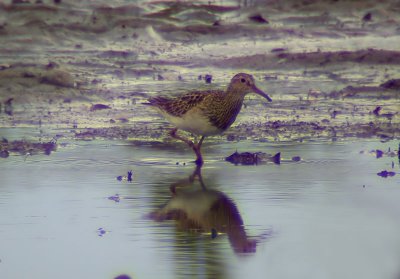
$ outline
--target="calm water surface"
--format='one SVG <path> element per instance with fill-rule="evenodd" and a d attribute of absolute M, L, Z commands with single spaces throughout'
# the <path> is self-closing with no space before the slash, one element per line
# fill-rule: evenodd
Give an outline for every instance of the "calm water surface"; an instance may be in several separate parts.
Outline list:
<path fill-rule="evenodd" d="M 371 154 L 360 154 L 361 151 L 397 149 L 398 142 L 383 143 L 370 141 L 339 143 L 278 144 L 243 142 L 213 145 L 205 144 L 206 165 L 201 169 L 204 189 L 197 177 L 191 184 L 190 176 L 195 169 L 191 162 L 192 154 L 180 145 L 164 147 L 132 145 L 128 142 L 108 141 L 68 142 L 51 155 L 13 156 L 0 160 L 0 278 L 111 278 L 123 274 L 138 278 L 400 278 L 400 246 L 400 190 L 399 175 L 385 179 L 376 175 L 384 169 L 399 172 L 398 157 L 385 157 L 377 159 Z M 221 159 L 238 149 L 244 151 L 282 152 L 282 165 L 237 166 L 231 165 Z M 133 182 L 118 181 L 116 177 L 126 175 L 128 170 L 133 170 Z M 292 156 L 301 156 L 302 161 L 296 163 L 291 161 Z"/>

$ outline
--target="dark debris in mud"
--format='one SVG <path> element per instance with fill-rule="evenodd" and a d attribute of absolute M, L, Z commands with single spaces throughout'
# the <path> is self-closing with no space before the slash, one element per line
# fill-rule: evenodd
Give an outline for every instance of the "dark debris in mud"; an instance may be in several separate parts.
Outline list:
<path fill-rule="evenodd" d="M 260 14 L 257 14 L 249 16 L 249 19 L 252 21 L 257 22 L 255 23 L 267 24 L 270 22 L 266 19 Z"/>
<path fill-rule="evenodd" d="M 237 151 L 225 158 L 225 160 L 235 165 L 241 164 L 242 165 L 256 165 L 265 163 L 270 162 L 277 164 L 280 164 L 281 160 L 281 156 L 280 152 L 273 155 L 267 154 L 263 152 L 254 152 L 256 153 L 248 152 L 238 153 Z"/>
<path fill-rule="evenodd" d="M 12 103 L 14 99 L 15 98 L 11 98 L 7 99 L 4 103 L 4 111 L 7 115 L 12 116 L 13 114 L 13 107 Z M 0 103 L 0 107 L 1 109 L 1 105 Z"/>
<path fill-rule="evenodd" d="M 95 104 L 91 106 L 90 111 L 102 110 L 107 109 L 111 109 L 111 107 L 107 105 L 103 104 Z"/>
<path fill-rule="evenodd" d="M 300 162 L 301 161 L 301 157 L 299 156 L 293 156 L 292 159 L 293 162 Z"/>
<path fill-rule="evenodd" d="M 379 99 L 400 98 L 400 81 L 399 83 L 399 87 L 398 89 L 395 81 L 394 83 L 392 79 L 378 86 L 354 86 L 350 85 L 338 91 L 333 91 L 328 94 L 325 94 L 325 97 L 329 97 L 334 99 L 343 98 L 341 99 L 354 97 L 369 98 L 374 97 Z"/>
<path fill-rule="evenodd" d="M 39 82 L 56 86 L 63 87 L 71 88 L 75 87 L 75 83 L 74 79 L 70 73 L 66 71 L 58 70 L 50 70 L 48 71 L 41 74 L 43 75 L 39 78 Z"/>
<path fill-rule="evenodd" d="M 214 137 L 207 140 L 210 141 L 220 141 L 224 138 L 228 141 L 232 141 L 253 140 L 261 142 L 288 141 L 309 141 L 322 140 L 339 141 L 354 138 L 378 138 L 383 142 L 398 138 L 400 137 L 400 127 L 384 118 L 385 121 L 380 120 L 361 123 L 326 121 L 323 119 L 319 121 L 279 120 L 260 123 L 241 123 L 234 127 L 232 127 L 221 137 Z M 93 140 L 97 138 L 116 139 L 129 139 L 140 142 L 153 141 L 164 141 L 170 139 L 168 133 L 172 127 L 168 123 L 155 125 L 151 123 L 135 124 L 124 126 L 125 122 L 117 125 L 119 126 L 81 129 L 75 132 L 74 138 L 82 140 Z"/>
<path fill-rule="evenodd" d="M 126 176 L 121 176 L 123 175 L 117 176 L 117 180 L 119 181 L 123 181 L 132 182 L 133 178 L 133 171 L 132 170 L 128 171 Z"/>
<path fill-rule="evenodd" d="M 108 200 L 111 200 L 117 203 L 120 202 L 121 198 L 120 198 L 119 194 L 115 194 L 115 195 L 108 197 Z"/>
<path fill-rule="evenodd" d="M 390 123 L 376 123 L 372 122 L 366 123 L 348 123 L 337 125 L 323 121 L 320 122 L 316 121 L 276 120 L 278 121 L 268 122 L 261 124 L 247 125 L 249 124 L 240 124 L 237 126 L 238 132 L 247 134 L 247 139 L 251 138 L 260 141 L 304 141 L 321 139 L 325 139 L 334 141 L 351 138 L 371 138 L 378 137 L 380 140 L 385 141 L 399 137 L 399 127 Z"/>
<path fill-rule="evenodd" d="M 101 237 L 102 237 L 109 232 L 110 231 L 108 231 L 103 228 L 99 228 L 97 231 L 98 236 Z"/>
<path fill-rule="evenodd" d="M 0 153 L 0 158 L 5 158 L 9 157 L 9 153 L 8 150 L 1 150 Z"/>
<path fill-rule="evenodd" d="M 363 154 L 367 154 L 375 156 L 375 158 L 380 159 L 385 157 L 392 158 L 397 157 L 398 159 L 399 165 L 400 163 L 400 143 L 398 147 L 399 148 L 398 150 L 392 149 L 390 146 L 387 150 L 377 149 L 366 151 L 368 150 L 362 150 L 358 153 Z M 383 178 L 387 178 L 392 177 L 396 175 L 396 171 L 393 171 L 395 167 L 395 162 L 391 160 L 391 166 L 392 170 L 383 170 L 377 173 L 377 175 Z"/>
<path fill-rule="evenodd" d="M 384 157 L 390 157 L 392 158 L 397 156 L 400 157 L 399 155 L 399 151 L 396 152 L 396 150 L 391 150 L 389 147 L 389 149 L 385 151 L 386 150 L 381 150 L 379 149 L 367 151 L 364 150 L 360 151 L 360 154 L 369 154 L 373 155 L 378 159 Z"/>
<path fill-rule="evenodd" d="M 57 149 L 57 143 L 53 140 L 45 143 L 39 142 L 31 142 L 23 140 L 8 141 L 8 140 L 3 138 L 3 139 L 0 143 L 0 153 L 2 158 L 7 158 L 10 153 L 16 153 L 22 155 L 33 155 L 43 153 L 49 155 Z"/>
<path fill-rule="evenodd" d="M 40 84 L 45 84 L 63 88 L 73 88 L 77 87 L 80 83 L 71 73 L 68 69 L 60 68 L 56 63 L 50 62 L 44 65 L 43 64 L 27 63 L 17 63 L 8 65 L 3 69 L 0 70 L 0 80 L 4 85 L 14 82 L 18 83 L 27 87 L 37 86 Z"/>
<path fill-rule="evenodd" d="M 400 51 L 377 49 L 368 48 L 354 51 L 320 51 L 296 53 L 294 52 L 276 52 L 268 54 L 257 54 L 246 56 L 228 58 L 222 61 L 216 60 L 206 62 L 218 67 L 227 68 L 234 68 L 247 67 L 260 70 L 263 69 L 272 69 L 277 67 L 284 68 L 288 66 L 297 68 L 312 67 L 326 67 L 329 65 L 334 65 L 340 63 L 349 63 L 375 65 L 400 65 Z"/>
<path fill-rule="evenodd" d="M 396 173 L 392 171 L 382 170 L 384 171 L 382 171 L 376 174 L 379 176 L 385 178 L 391 177 L 395 176 Z"/>
<path fill-rule="evenodd" d="M 400 79 L 393 79 L 389 80 L 381 84 L 380 85 L 381 88 L 396 90 L 400 90 Z"/>
<path fill-rule="evenodd" d="M 164 128 L 150 128 L 146 125 L 134 125 L 130 127 L 124 127 L 116 126 L 112 127 L 96 128 L 88 128 L 77 131 L 76 130 L 74 135 L 75 139 L 84 140 L 93 140 L 97 138 L 114 139 L 142 138 L 145 139 L 162 139 L 164 136 Z M 165 135 L 167 133 L 165 130 Z"/>

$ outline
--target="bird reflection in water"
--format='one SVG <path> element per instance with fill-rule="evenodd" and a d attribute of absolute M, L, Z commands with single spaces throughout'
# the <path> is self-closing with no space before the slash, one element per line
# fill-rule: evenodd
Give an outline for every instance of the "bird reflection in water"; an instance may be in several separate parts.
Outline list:
<path fill-rule="evenodd" d="M 205 233 L 210 233 L 213 238 L 221 233 L 226 234 L 235 253 L 254 253 L 256 250 L 256 245 L 259 240 L 251 239 L 247 236 L 241 216 L 235 203 L 226 195 L 219 191 L 208 189 L 204 184 L 201 173 L 201 166 L 197 166 L 193 173 L 188 178 L 177 181 L 170 186 L 171 198 L 163 207 L 151 213 L 150 216 L 153 220 L 161 222 L 167 220 L 175 220 L 178 229 L 182 231 Z M 197 180 L 201 187 L 195 189 L 186 186 L 194 185 Z"/>

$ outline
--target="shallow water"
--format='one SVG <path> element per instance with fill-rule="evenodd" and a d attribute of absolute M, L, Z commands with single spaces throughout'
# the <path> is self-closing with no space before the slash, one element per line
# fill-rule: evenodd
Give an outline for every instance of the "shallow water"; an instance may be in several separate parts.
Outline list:
<path fill-rule="evenodd" d="M 376 149 L 397 149 L 396 142 L 365 141 L 338 143 L 271 144 L 246 141 L 221 144 L 206 144 L 204 150 L 206 163 L 202 170 L 203 191 L 197 178 L 191 186 L 188 179 L 194 170 L 191 152 L 178 144 L 168 147 L 134 145 L 126 141 L 59 142 L 61 147 L 50 155 L 12 156 L 1 161 L 0 212 L 0 278 L 112 278 L 123 273 L 135 278 L 181 278 L 322 278 L 399 278 L 400 236 L 399 176 L 383 178 L 376 174 L 384 169 L 398 172 L 399 166 L 397 157 L 376 158 L 368 151 Z M 234 166 L 222 159 L 237 149 L 251 151 L 282 152 L 282 165 L 270 163 L 256 166 Z M 174 202 L 179 205 L 178 196 L 187 200 L 189 195 L 194 203 L 182 203 L 180 208 L 190 216 L 200 215 L 196 228 L 187 220 L 172 215 L 160 217 L 166 204 Z M 198 204 L 208 204 L 216 195 L 228 202 L 221 203 L 223 215 L 210 222 Z M 217 228 L 221 224 L 229 224 L 213 238 L 206 222 Z M 128 170 L 133 170 L 133 182 L 117 180 L 117 176 L 125 176 Z M 170 185 L 176 185 L 176 196 L 171 194 Z M 292 162 L 292 156 L 301 156 L 301 162 Z"/>

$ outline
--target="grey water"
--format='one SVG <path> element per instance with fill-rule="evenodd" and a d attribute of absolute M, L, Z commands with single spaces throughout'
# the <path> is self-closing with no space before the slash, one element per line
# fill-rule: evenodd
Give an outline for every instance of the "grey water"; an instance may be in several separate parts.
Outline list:
<path fill-rule="evenodd" d="M 114 278 L 122 274 L 136 278 L 267 278 L 400 278 L 400 203 L 399 175 L 384 178 L 377 175 L 382 169 L 399 173 L 399 158 L 384 156 L 378 159 L 370 150 L 395 150 L 397 142 L 362 141 L 303 143 L 256 143 L 247 141 L 219 144 L 205 143 L 204 155 L 206 162 L 202 169 L 203 188 L 198 177 L 191 181 L 190 177 L 195 168 L 192 162 L 193 154 L 182 145 L 163 147 L 151 144 L 137 146 L 128 141 L 75 141 L 60 143 L 59 149 L 49 155 L 13 156 L 0 160 L 0 278 Z M 222 159 L 237 149 L 282 154 L 281 165 L 269 163 L 254 166 L 235 166 Z M 127 173 L 132 170 L 132 181 L 126 181 Z M 301 161 L 295 162 L 290 159 L 294 156 L 301 156 Z M 205 208 L 208 203 L 215 209 Z M 167 207 L 178 209 L 168 212 Z"/>

